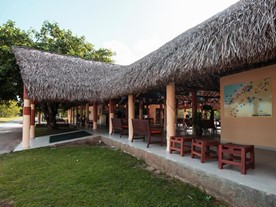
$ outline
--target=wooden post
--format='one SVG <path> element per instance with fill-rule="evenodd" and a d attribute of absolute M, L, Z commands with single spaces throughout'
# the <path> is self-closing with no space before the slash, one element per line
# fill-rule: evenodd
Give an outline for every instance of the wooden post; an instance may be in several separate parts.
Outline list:
<path fill-rule="evenodd" d="M 69 108 L 67 111 L 67 118 L 69 124 L 71 121 L 71 110 Z"/>
<path fill-rule="evenodd" d="M 82 119 L 83 115 L 83 105 L 80 105 L 80 116 Z"/>
<path fill-rule="evenodd" d="M 139 100 L 139 119 L 143 119 L 143 100 Z"/>
<path fill-rule="evenodd" d="M 134 107 L 134 96 L 132 95 L 128 95 L 128 122 L 129 136 L 129 140 L 131 140 L 133 135 L 133 132 L 132 119 L 134 119 L 135 114 Z"/>
<path fill-rule="evenodd" d="M 41 113 L 42 112 L 38 111 L 37 120 L 38 118 L 38 124 L 41 124 Z"/>
<path fill-rule="evenodd" d="M 96 130 L 97 128 L 97 115 L 98 117 L 97 110 L 97 105 L 95 102 L 93 105 L 93 130 Z"/>
<path fill-rule="evenodd" d="M 109 104 L 109 134 L 112 134 L 113 129 L 112 122 L 112 118 L 114 118 L 114 103 L 112 99 L 110 99 Z"/>
<path fill-rule="evenodd" d="M 163 111 L 162 104 L 160 104 L 160 124 L 162 127 L 163 123 Z"/>
<path fill-rule="evenodd" d="M 197 92 L 198 91 L 194 90 L 192 92 L 192 119 L 195 119 L 197 110 Z M 193 135 L 196 135 L 196 130 L 194 124 L 193 127 Z"/>
<path fill-rule="evenodd" d="M 176 115 L 175 92 L 175 84 L 173 83 L 166 85 L 166 101 L 167 119 L 167 151 L 169 151 L 170 147 L 170 138 L 171 136 L 175 136 L 175 119 Z"/>
<path fill-rule="evenodd" d="M 74 124 L 76 120 L 76 116 L 75 109 L 74 107 L 71 108 L 72 112 L 72 124 Z"/>
<path fill-rule="evenodd" d="M 25 86 L 24 85 L 23 94 L 24 103 L 23 110 L 23 121 L 22 144 L 23 149 L 27 149 L 30 148 L 30 118 L 31 112 L 30 103 L 30 99 L 28 98 Z"/>
<path fill-rule="evenodd" d="M 33 100 L 30 100 L 31 111 L 30 116 L 30 138 L 33 139 L 35 138 L 35 105 Z"/>
<path fill-rule="evenodd" d="M 85 124 L 86 128 L 89 128 L 89 104 L 86 104 L 85 113 L 86 121 L 85 119 Z"/>

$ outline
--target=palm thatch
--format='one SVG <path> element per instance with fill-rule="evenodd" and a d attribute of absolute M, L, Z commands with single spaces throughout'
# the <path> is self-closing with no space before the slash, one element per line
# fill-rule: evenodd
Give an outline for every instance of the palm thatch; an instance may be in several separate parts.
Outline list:
<path fill-rule="evenodd" d="M 179 86 L 187 88 L 203 88 L 211 90 L 219 90 L 219 78 L 225 75 L 258 67 L 262 65 L 275 63 L 276 57 L 276 33 L 275 29 L 276 15 L 276 0 L 242 0 L 193 28 L 183 33 L 153 52 L 134 63 L 126 67 L 86 61 L 76 58 L 60 56 L 52 54 L 31 50 L 23 52 L 23 48 L 14 48 L 17 60 L 22 72 L 23 81 L 27 86 L 30 96 L 48 99 L 48 92 L 55 94 L 50 97 L 55 99 L 72 100 L 77 100 L 88 99 L 92 100 L 113 98 L 128 94 L 139 93 L 149 90 L 161 88 L 170 82 L 175 82 Z M 71 70 L 72 74 L 68 81 L 63 76 L 67 77 L 65 73 Z M 49 83 L 43 86 L 43 82 L 53 82 L 55 87 L 51 87 Z M 37 77 L 41 73 L 45 74 L 41 77 L 42 81 Z M 84 83 L 76 83 L 75 80 L 78 80 Z M 47 94 L 40 94 L 45 91 Z M 48 72 L 42 71 L 48 69 Z M 28 77 L 29 73 L 31 78 Z M 31 87 L 32 84 L 36 85 Z"/>
<path fill-rule="evenodd" d="M 129 72 L 124 74 L 120 82 L 128 88 L 113 87 L 113 94 L 118 94 L 138 93 L 144 90 L 154 88 L 157 86 L 164 87 L 167 83 L 175 81 L 177 84 L 188 87 L 212 89 L 218 90 L 219 81 L 219 77 L 223 75 L 255 67 L 261 64 L 268 64 L 276 60 L 276 34 L 275 30 L 276 8 L 276 2 L 269 0 L 243 0 L 212 17 L 199 25 L 183 33 L 160 48 L 129 66 Z M 118 81 L 115 85 L 119 85 Z"/>
<path fill-rule="evenodd" d="M 120 74 L 125 66 L 85 60 L 80 58 L 64 55 L 60 55 L 52 53 L 21 47 L 13 47 L 13 51 L 17 60 L 18 65 L 20 66 L 22 78 L 27 90 L 28 95 L 33 99 L 37 101 L 45 100 L 56 101 L 88 101 L 97 100 L 103 92 L 102 87 L 110 85 L 109 77 Z"/>

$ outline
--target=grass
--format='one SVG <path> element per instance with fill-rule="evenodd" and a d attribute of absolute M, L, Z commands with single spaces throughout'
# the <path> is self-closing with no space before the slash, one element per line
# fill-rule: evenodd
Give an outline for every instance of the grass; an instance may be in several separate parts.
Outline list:
<path fill-rule="evenodd" d="M 3 123 L 15 120 L 21 118 L 19 117 L 10 117 L 8 118 L 4 117 L 0 117 L 0 123 Z"/>
<path fill-rule="evenodd" d="M 116 206 L 120 207 L 127 206 L 176 206 L 202 207 L 217 206 L 225 206 L 198 189 L 174 179 L 168 177 L 163 174 L 157 174 L 144 169 L 146 166 L 144 162 L 124 153 L 119 150 L 111 149 L 106 146 L 100 145 L 95 146 L 87 145 L 85 146 L 64 147 L 56 148 L 44 148 L 25 151 L 7 154 L 0 156 L 0 207 L 1 205 L 1 200 L 4 205 L 31 207 L 38 206 L 97 206 L 101 207 L 108 206 Z"/>

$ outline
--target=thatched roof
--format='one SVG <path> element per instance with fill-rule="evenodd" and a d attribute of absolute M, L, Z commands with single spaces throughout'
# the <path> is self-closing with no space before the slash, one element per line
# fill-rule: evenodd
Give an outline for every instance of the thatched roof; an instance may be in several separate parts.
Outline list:
<path fill-rule="evenodd" d="M 23 52 L 23 48 L 15 48 L 14 51 L 22 72 L 23 81 L 28 87 L 29 93 L 33 98 L 38 96 L 42 98 L 43 94 L 37 95 L 42 91 L 47 91 L 50 86 L 48 82 L 46 87 L 42 86 L 43 81 L 38 80 L 37 74 L 44 73 L 43 80 L 53 82 L 55 86 L 49 91 L 55 94 L 53 98 L 71 100 L 85 98 L 86 95 L 91 100 L 95 98 L 102 99 L 114 98 L 123 95 L 134 93 L 140 93 L 148 90 L 162 88 L 168 83 L 175 81 L 177 85 L 186 88 L 203 88 L 213 90 L 219 90 L 219 77 L 228 74 L 258 67 L 258 66 L 273 63 L 276 59 L 276 33 L 275 29 L 276 13 L 276 0 L 242 0 L 193 28 L 185 32 L 148 55 L 134 63 L 125 67 L 85 61 L 77 58 L 60 56 L 38 51 L 30 50 Z M 71 78 L 67 81 L 63 77 L 69 69 L 74 70 Z M 74 76 L 83 81 L 80 85 L 73 83 Z M 35 83 L 35 90 L 30 87 L 33 79 L 40 84 Z M 73 67 L 74 60 L 78 60 L 75 65 L 79 67 Z M 90 76 L 94 75 L 100 78 L 100 80 Z M 82 73 L 90 71 L 88 76 Z M 26 76 L 31 73 L 31 79 Z M 92 87 L 87 87 L 91 84 L 96 84 Z M 55 76 L 48 74 L 52 71 Z M 47 68 L 48 72 L 42 71 Z M 40 58 L 35 56 L 40 54 Z M 59 73 L 60 69 L 63 73 Z M 50 78 L 55 78 L 54 81 Z"/>
<path fill-rule="evenodd" d="M 109 77 L 120 74 L 124 68 L 124 66 L 99 62 L 85 60 L 77 57 L 56 54 L 32 49 L 23 47 L 13 47 L 13 51 L 17 60 L 17 62 L 20 67 L 22 78 L 27 90 L 28 95 L 33 99 L 37 101 L 45 100 L 58 101 L 89 101 L 96 100 L 103 95 L 103 87 L 110 85 Z"/>

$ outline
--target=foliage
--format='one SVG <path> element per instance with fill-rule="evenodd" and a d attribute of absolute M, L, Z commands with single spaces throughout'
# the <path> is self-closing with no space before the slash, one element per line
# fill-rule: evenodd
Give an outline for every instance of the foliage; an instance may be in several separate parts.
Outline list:
<path fill-rule="evenodd" d="M 128 206 L 200 206 L 204 207 L 215 206 L 224 206 L 196 188 L 175 179 L 169 178 L 162 174 L 158 175 L 144 169 L 146 166 L 144 162 L 122 152 L 99 145 L 100 146 L 86 146 L 54 148 L 44 148 L 8 154 L 0 156 L 0 199 L 13 204 L 14 207 L 19 206 Z"/>
<path fill-rule="evenodd" d="M 193 118 L 192 116 L 193 120 L 192 118 L 193 122 L 193 125 L 196 127 L 202 127 L 202 112 L 198 111 L 197 110 L 194 114 Z"/>
<path fill-rule="evenodd" d="M 0 81 L 1 85 L 0 96 L 0 100 L 8 101 L 9 100 L 14 99 L 18 96 L 22 98 L 23 85 L 19 70 L 16 64 L 14 56 L 11 51 L 11 46 L 15 45 L 20 46 L 29 46 L 34 48 L 62 54 L 77 56 L 85 59 L 105 62 L 109 63 L 113 63 L 112 57 L 115 53 L 108 49 L 102 48 L 96 50 L 92 44 L 87 42 L 84 36 L 79 37 L 75 35 L 69 30 L 61 29 L 57 23 L 52 23 L 45 21 L 39 31 L 31 30 L 27 32 L 15 27 L 15 22 L 7 21 L 7 23 L 0 26 Z M 56 128 L 55 119 L 59 103 L 53 103 L 45 102 L 38 108 L 42 109 L 47 119 L 48 126 L 52 128 Z"/>
<path fill-rule="evenodd" d="M 113 63 L 112 56 L 116 54 L 109 49 L 101 48 L 96 50 L 92 44 L 87 42 L 84 36 L 79 37 L 75 35 L 69 30 L 61 29 L 57 23 L 51 23 L 47 21 L 44 22 L 40 31 L 31 30 L 27 32 L 16 27 L 14 22 L 9 20 L 6 24 L 0 25 L 0 81 L 1 85 L 0 96 L 0 100 L 8 100 L 15 99 L 18 94 L 22 98 L 23 85 L 18 67 L 16 64 L 14 56 L 11 51 L 11 46 L 15 45 L 20 46 L 27 46 L 56 53 L 72 55 L 91 60 Z"/>
<path fill-rule="evenodd" d="M 115 54 L 111 50 L 102 48 L 98 50 L 94 49 L 94 45 L 87 42 L 84 36 L 79 37 L 75 35 L 69 30 L 61 29 L 57 23 L 51 23 L 45 20 L 39 32 L 33 30 L 31 33 L 34 39 L 34 43 L 33 47 L 39 49 L 56 53 L 77 56 L 85 59 L 98 61 L 110 63 L 113 63 L 112 56 Z"/>
<path fill-rule="evenodd" d="M 13 54 L 11 50 L 11 45 L 26 46 L 32 46 L 32 41 L 28 33 L 16 27 L 15 28 L 15 23 L 9 20 L 1 26 L 0 24 L 0 100 L 5 101 L 12 100 L 16 100 L 16 96 L 18 95 L 22 98 L 23 86 L 22 80 L 21 78 L 19 69 L 17 65 Z"/>
<path fill-rule="evenodd" d="M 10 100 L 12 101 L 4 102 L 0 103 L 0 117 L 14 117 L 19 115 L 20 113 L 20 109 L 21 109 L 18 105 L 16 101 Z"/>

